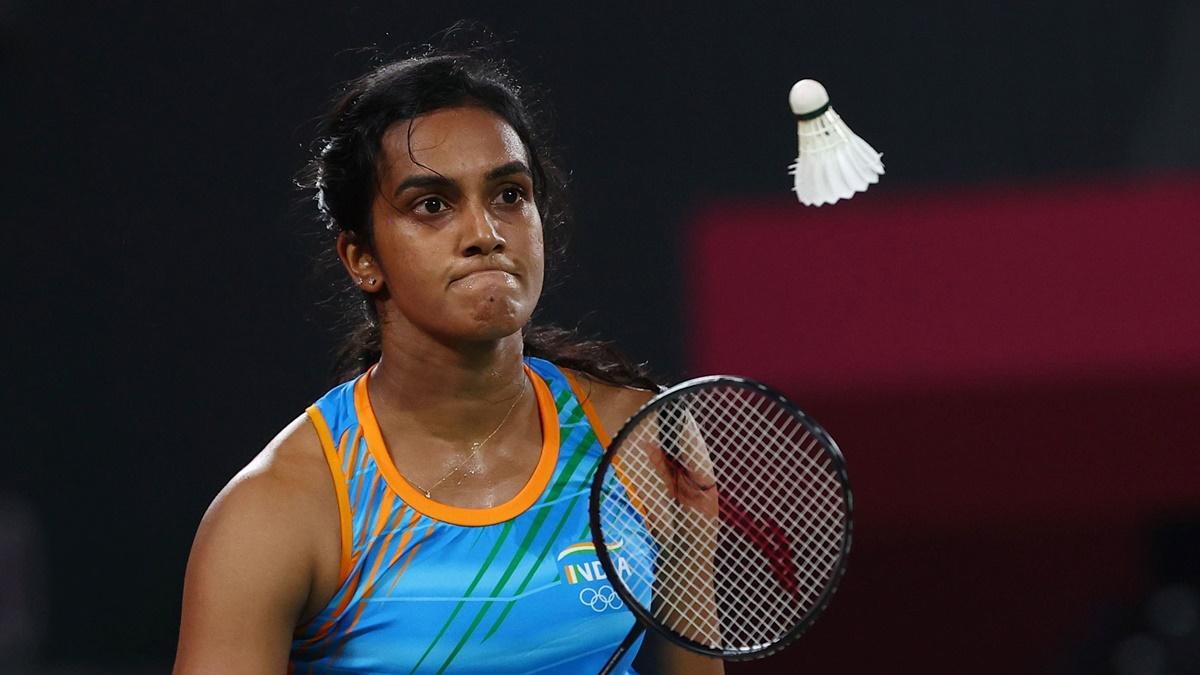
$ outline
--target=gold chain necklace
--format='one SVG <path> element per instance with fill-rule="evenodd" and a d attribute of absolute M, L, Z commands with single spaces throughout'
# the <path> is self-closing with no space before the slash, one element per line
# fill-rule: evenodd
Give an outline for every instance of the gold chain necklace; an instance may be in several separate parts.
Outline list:
<path fill-rule="evenodd" d="M 527 387 L 528 378 L 523 378 L 520 392 L 513 402 L 503 418 L 494 430 L 480 441 L 472 443 L 470 452 L 467 456 L 427 489 L 422 487 L 406 476 L 403 476 L 407 482 L 424 494 L 426 498 L 431 499 L 431 492 L 461 469 L 465 464 L 475 457 L 486 443 L 494 437 L 507 421 L 518 403 L 522 400 Z M 464 476 L 474 474 L 475 470 L 467 472 Z"/>

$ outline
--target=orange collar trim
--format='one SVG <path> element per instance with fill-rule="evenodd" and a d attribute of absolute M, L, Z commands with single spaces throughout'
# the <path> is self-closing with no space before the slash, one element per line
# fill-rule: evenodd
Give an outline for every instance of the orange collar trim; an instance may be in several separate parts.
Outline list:
<path fill-rule="evenodd" d="M 547 384 L 528 365 L 524 365 L 525 374 L 533 384 L 541 424 L 543 441 L 540 458 L 530 478 L 518 493 L 505 503 L 485 508 L 470 508 L 447 505 L 428 498 L 404 478 L 397 469 L 386 446 L 369 398 L 367 383 L 373 368 L 356 382 L 354 394 L 355 409 L 367 443 L 367 447 L 390 489 L 412 508 L 423 514 L 440 521 L 462 526 L 487 526 L 511 520 L 525 511 L 539 499 L 551 480 L 558 459 L 560 436 L 557 408 Z"/>

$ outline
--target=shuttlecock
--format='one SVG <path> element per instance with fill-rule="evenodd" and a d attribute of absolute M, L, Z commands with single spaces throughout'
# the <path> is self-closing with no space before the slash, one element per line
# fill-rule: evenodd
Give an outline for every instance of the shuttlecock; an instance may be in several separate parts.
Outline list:
<path fill-rule="evenodd" d="M 796 117 L 799 146 L 798 158 L 788 168 L 794 179 L 794 190 L 800 202 L 806 205 L 832 204 L 841 199 L 848 199 L 858 192 L 864 191 L 884 173 L 881 157 L 868 143 L 852 132 L 830 105 L 830 99 L 824 87 L 816 80 L 804 79 L 794 84 L 789 93 L 789 104 Z"/>

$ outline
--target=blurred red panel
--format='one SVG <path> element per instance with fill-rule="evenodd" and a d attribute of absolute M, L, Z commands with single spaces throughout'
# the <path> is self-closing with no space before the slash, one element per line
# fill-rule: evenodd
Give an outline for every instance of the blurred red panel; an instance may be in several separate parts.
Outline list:
<path fill-rule="evenodd" d="M 691 370 L 698 373 L 728 372 L 757 377 L 784 390 L 825 424 L 841 443 L 863 488 L 862 513 L 879 505 L 879 519 L 977 519 L 1056 512 L 1150 511 L 1200 500 L 1200 423 L 1192 412 L 1200 405 L 1200 182 L 1200 178 L 1144 183 L 1113 182 L 1035 188 L 994 188 L 886 199 L 863 197 L 820 210 L 789 203 L 747 206 L 728 204 L 708 210 L 696 221 L 689 260 Z"/>
<path fill-rule="evenodd" d="M 811 389 L 903 387 L 1094 374 L 1200 371 L 1200 176 L 1157 181 L 984 188 L 879 199 L 869 193 L 831 207 L 811 208 L 788 202 L 719 205 L 702 212 L 689 230 L 690 362 L 694 370 L 767 374 Z"/>

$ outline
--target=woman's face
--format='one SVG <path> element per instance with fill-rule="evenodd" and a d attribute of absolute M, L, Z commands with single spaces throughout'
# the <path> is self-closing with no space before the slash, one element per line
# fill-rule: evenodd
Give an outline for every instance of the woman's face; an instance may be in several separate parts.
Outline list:
<path fill-rule="evenodd" d="M 388 306 L 385 316 L 443 341 L 474 342 L 495 340 L 516 333 L 528 322 L 543 287 L 544 254 L 542 222 L 535 204 L 527 151 L 514 130 L 500 117 L 480 107 L 461 107 L 435 111 L 411 120 L 394 123 L 382 139 L 383 158 L 379 171 L 379 189 L 372 206 L 374 237 L 373 255 L 381 276 L 380 296 Z"/>

